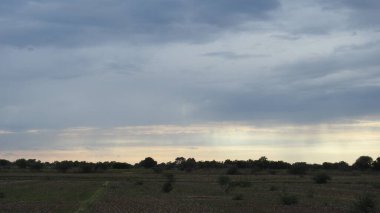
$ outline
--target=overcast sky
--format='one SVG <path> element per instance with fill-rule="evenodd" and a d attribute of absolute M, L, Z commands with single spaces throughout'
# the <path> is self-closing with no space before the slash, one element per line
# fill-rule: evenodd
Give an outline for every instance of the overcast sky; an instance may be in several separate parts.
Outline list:
<path fill-rule="evenodd" d="M 0 4 L 0 158 L 14 159 L 23 156 L 49 160 L 67 158 L 97 160 L 100 151 L 108 159 L 135 161 L 149 155 L 164 160 L 180 155 L 195 156 L 201 159 L 257 158 L 263 155 L 288 161 L 304 160 L 309 162 L 340 159 L 350 161 L 363 153 L 379 157 L 380 143 L 380 17 L 380 1 L 372 0 L 144 0 L 2 0 Z M 136 154 L 132 157 L 114 150 L 134 150 Z M 293 146 L 302 149 L 296 157 L 287 146 Z M 349 149 L 341 148 L 349 145 Z"/>

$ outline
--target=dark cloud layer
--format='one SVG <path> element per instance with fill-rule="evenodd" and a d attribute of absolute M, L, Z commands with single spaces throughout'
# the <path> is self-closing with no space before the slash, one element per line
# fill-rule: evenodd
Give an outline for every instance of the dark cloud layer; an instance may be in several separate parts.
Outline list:
<path fill-rule="evenodd" d="M 50 0 L 18 1 L 4 0 L 0 6 L 0 130 L 55 129 L 79 126 L 109 127 L 129 125 L 188 124 L 226 121 L 256 123 L 276 122 L 281 123 L 320 123 L 380 115 L 380 64 L 378 58 L 380 51 L 378 24 L 380 7 L 378 1 L 328 1 L 316 0 L 308 3 L 304 1 L 192 0 L 108 1 L 98 0 L 60 1 Z"/>
<path fill-rule="evenodd" d="M 235 29 L 243 23 L 258 20 L 266 20 L 269 12 L 279 7 L 278 0 L 257 1 L 239 0 L 235 1 L 223 0 L 218 1 L 206 0 L 151 0 L 143 2 L 136 0 L 123 1 L 119 0 L 104 1 L 100 0 L 58 1 L 49 1 L 41 0 L 37 1 L 23 0 L 21 1 L 9 1 L 3 2 L 1 7 L 2 31 L 0 38 L 2 44 L 21 46 L 29 45 L 33 46 L 46 45 L 77 45 L 92 44 L 100 42 L 109 42 L 113 40 L 148 41 L 169 41 L 178 40 L 199 41 L 223 31 Z"/>

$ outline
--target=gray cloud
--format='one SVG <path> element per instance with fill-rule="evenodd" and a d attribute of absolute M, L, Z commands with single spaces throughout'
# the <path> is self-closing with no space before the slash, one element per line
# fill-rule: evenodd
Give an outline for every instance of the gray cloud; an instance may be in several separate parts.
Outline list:
<path fill-rule="evenodd" d="M 359 7 L 352 1 L 340 1 L 336 4 L 323 1 L 314 1 L 310 3 L 267 1 L 202 1 L 198 0 L 186 1 L 165 0 L 144 2 L 138 1 L 89 1 L 25 1 L 5 1 L 0 7 L 0 24 L 3 29 L 0 34 L 0 128 L 11 131 L 35 128 L 51 128 L 56 129 L 80 126 L 108 127 L 128 125 L 182 124 L 232 121 L 239 122 L 263 123 L 268 122 L 320 123 L 380 114 L 378 97 L 380 81 L 379 64 L 377 57 L 380 53 L 379 34 L 371 26 L 372 20 L 360 19 L 361 28 L 351 25 L 352 14 L 366 10 L 378 11 L 377 2 L 369 1 Z"/>
<path fill-rule="evenodd" d="M 356 0 L 341 0 L 337 1 L 322 1 L 327 10 L 332 10 L 339 11 L 348 10 L 349 18 L 348 16 L 349 21 L 347 24 L 349 28 L 354 29 L 359 29 L 364 28 L 374 30 L 379 30 L 380 25 L 378 21 L 380 17 L 379 11 L 380 7 L 380 3 L 378 1 L 374 0 L 354 1 Z"/>
<path fill-rule="evenodd" d="M 199 41 L 218 34 L 224 31 L 235 29 L 241 24 L 250 21 L 267 19 L 269 12 L 279 7 L 279 2 L 275 0 L 261 1 L 251 1 L 245 0 L 231 1 L 193 0 L 189 1 L 181 0 L 159 0 L 142 2 L 136 0 L 122 1 L 118 0 L 106 1 L 97 0 L 93 1 L 86 0 L 76 1 L 49 1 L 41 0 L 37 1 L 24 0 L 16 2 L 8 1 L 2 3 L 0 11 L 4 11 L 0 15 L 2 31 L 0 35 L 1 44 L 20 46 L 29 45 L 33 46 L 48 45 L 86 45 L 107 42 L 116 40 L 145 41 L 169 41 L 176 40 Z"/>
<path fill-rule="evenodd" d="M 237 54 L 233 52 L 211 52 L 203 54 L 205 56 L 215 57 L 225 59 L 243 59 L 253 57 L 265 57 L 265 55 L 259 55 L 241 54 Z"/>

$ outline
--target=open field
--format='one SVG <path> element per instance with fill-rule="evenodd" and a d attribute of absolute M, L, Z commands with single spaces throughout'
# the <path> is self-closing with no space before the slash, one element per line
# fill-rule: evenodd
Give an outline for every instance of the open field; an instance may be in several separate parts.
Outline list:
<path fill-rule="evenodd" d="M 235 182 L 245 183 L 245 185 L 233 187 L 226 191 L 218 183 L 218 178 L 226 173 L 224 169 L 208 170 L 196 170 L 190 173 L 175 170 L 165 171 L 159 174 L 147 169 L 130 169 L 126 170 L 112 170 L 101 173 L 59 173 L 51 171 L 45 171 L 36 173 L 25 171 L 8 171 L 0 173 L 0 212 L 350 212 L 359 195 L 370 194 L 376 204 L 380 204 L 380 174 L 373 172 L 366 173 L 346 171 L 347 172 L 329 171 L 332 180 L 326 184 L 317 184 L 312 180 L 313 172 L 300 176 L 287 174 L 285 170 L 270 174 L 267 170 L 252 174 L 248 171 L 244 171 L 239 175 L 228 175 L 230 179 Z M 166 173 L 174 174 L 173 190 L 168 193 L 162 192 L 162 186 L 167 180 Z M 283 196 L 290 196 L 297 200 L 294 205 L 283 205 Z"/>

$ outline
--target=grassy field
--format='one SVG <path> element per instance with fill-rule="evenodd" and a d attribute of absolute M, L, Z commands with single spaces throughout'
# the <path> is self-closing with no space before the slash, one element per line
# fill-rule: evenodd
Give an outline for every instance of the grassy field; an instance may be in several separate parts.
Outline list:
<path fill-rule="evenodd" d="M 51 171 L 47 171 L 35 173 L 27 171 L 0 171 L 0 212 L 157 212 L 352 212 L 360 197 L 364 195 L 369 195 L 374 204 L 380 206 L 380 174 L 376 173 L 346 172 L 327 172 L 333 179 L 326 184 L 316 184 L 312 178 L 314 174 L 310 172 L 303 176 L 290 175 L 283 171 L 270 174 L 267 170 L 253 174 L 246 170 L 240 175 L 228 175 L 233 183 L 245 183 L 241 185 L 234 184 L 227 190 L 218 183 L 219 176 L 225 175 L 225 170 L 197 170 L 190 173 L 179 171 L 164 171 L 160 174 L 155 173 L 151 170 L 139 169 L 130 170 L 113 170 L 102 173 L 91 173 L 87 174 L 73 173 L 58 173 Z M 173 190 L 168 193 L 162 192 L 162 187 L 167 180 L 166 173 L 174 174 Z M 283 203 L 290 199 L 289 206 Z"/>

